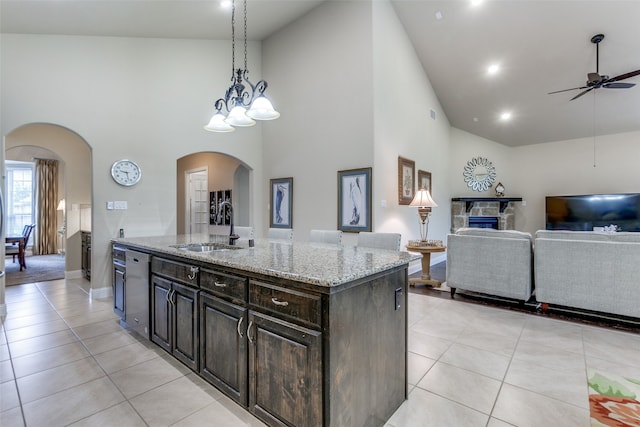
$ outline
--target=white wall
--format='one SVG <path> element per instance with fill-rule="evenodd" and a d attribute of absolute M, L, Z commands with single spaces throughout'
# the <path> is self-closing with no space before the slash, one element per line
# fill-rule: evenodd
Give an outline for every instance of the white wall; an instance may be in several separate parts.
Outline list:
<path fill-rule="evenodd" d="M 469 196 L 491 197 L 495 194 L 493 188 L 485 192 L 474 192 L 466 188 L 462 174 L 464 164 L 473 157 L 482 156 L 492 161 L 497 170 L 497 180 L 506 186 L 506 196 L 523 198 L 527 206 L 516 205 L 516 229 L 534 234 L 536 230 L 545 228 L 545 196 L 558 195 L 640 192 L 637 161 L 640 157 L 640 132 L 601 136 L 595 138 L 595 168 L 594 164 L 594 138 L 571 140 L 517 147 L 508 147 L 473 135 L 455 128 L 451 128 L 451 141 L 450 174 L 452 197 Z"/>
<path fill-rule="evenodd" d="M 374 128 L 375 132 L 374 163 L 374 221 L 377 231 L 401 233 L 403 246 L 411 239 L 419 238 L 417 208 L 398 204 L 398 155 L 415 161 L 416 177 L 418 169 L 431 172 L 433 197 L 438 205 L 431 213 L 428 238 L 446 240 L 450 219 L 450 190 L 447 176 L 449 152 L 449 123 L 409 40 L 389 1 L 373 1 L 374 101 Z M 444 260 L 445 254 L 432 256 L 432 264 Z M 431 109 L 436 113 L 436 120 L 431 119 Z"/>
<path fill-rule="evenodd" d="M 213 112 L 213 102 L 223 95 L 229 83 L 230 42 L 221 41 L 25 35 L 2 34 L 0 81 L 1 135 L 5 136 L 18 127 L 31 123 L 52 123 L 68 128 L 87 141 L 92 150 L 93 230 L 92 287 L 106 292 L 111 285 L 110 239 L 116 237 L 119 229 L 124 228 L 128 236 L 174 234 L 176 230 L 176 159 L 194 152 L 213 151 L 228 154 L 243 161 L 252 168 L 254 181 L 263 182 L 261 127 L 270 124 L 261 124 L 229 134 L 217 134 L 202 130 Z M 143 170 L 142 182 L 132 188 L 120 187 L 111 180 L 109 172 L 113 161 L 126 157 L 137 162 Z M 260 43 L 250 43 L 248 56 L 251 76 L 260 76 Z M 126 200 L 130 209 L 124 211 L 106 211 L 107 200 Z M 264 206 L 263 193 L 254 190 L 254 206 Z M 255 215 L 256 226 L 262 226 L 262 217 Z"/>
<path fill-rule="evenodd" d="M 269 178 L 293 177 L 293 218 L 294 240 L 307 240 L 311 228 L 337 229 L 337 170 L 373 167 L 373 102 L 371 28 L 371 5 L 367 2 L 326 2 L 263 42 L 263 73 L 269 84 L 268 95 L 281 114 L 281 118 L 264 128 L 264 155 L 265 181 L 257 188 L 269 195 Z M 267 204 L 260 207 L 266 226 L 270 223 Z M 356 238 L 350 234 L 343 239 L 347 244 Z"/>

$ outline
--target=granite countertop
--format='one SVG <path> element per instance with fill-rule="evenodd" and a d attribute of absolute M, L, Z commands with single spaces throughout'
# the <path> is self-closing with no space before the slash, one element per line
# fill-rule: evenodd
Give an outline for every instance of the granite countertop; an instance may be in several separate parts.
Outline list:
<path fill-rule="evenodd" d="M 196 235 L 180 235 L 113 239 L 112 242 L 145 250 L 177 256 L 189 260 L 195 260 L 246 271 L 328 287 L 336 286 L 418 260 L 422 257 L 417 254 L 351 246 L 339 246 L 328 244 L 262 239 L 255 239 L 255 247 L 249 249 L 247 240 L 237 241 L 238 250 L 206 252 L 191 252 L 174 246 L 180 245 L 209 243 L 228 244 L 228 236 L 195 234 Z"/>

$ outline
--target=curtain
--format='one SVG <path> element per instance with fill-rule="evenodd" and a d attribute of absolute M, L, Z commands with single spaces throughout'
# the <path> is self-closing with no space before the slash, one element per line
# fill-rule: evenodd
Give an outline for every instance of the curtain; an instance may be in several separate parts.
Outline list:
<path fill-rule="evenodd" d="M 35 231 L 36 230 L 33 249 L 33 253 L 40 255 L 57 253 L 57 212 L 56 212 L 58 200 L 58 161 L 50 159 L 36 159 L 36 214 L 37 218 Z"/>

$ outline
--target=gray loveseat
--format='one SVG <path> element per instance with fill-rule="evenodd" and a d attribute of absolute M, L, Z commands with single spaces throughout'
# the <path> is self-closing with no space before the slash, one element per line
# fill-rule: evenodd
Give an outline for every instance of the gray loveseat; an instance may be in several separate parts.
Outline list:
<path fill-rule="evenodd" d="M 640 233 L 609 233 L 570 231 L 553 231 L 541 230 L 536 233 L 535 244 L 535 276 L 536 300 L 540 302 L 640 318 Z"/>
<path fill-rule="evenodd" d="M 447 237 L 446 283 L 451 289 L 452 298 L 457 288 L 461 289 L 525 301 L 530 299 L 533 289 L 533 280 L 532 276 L 533 266 L 532 238 L 531 234 L 510 230 L 499 230 L 475 228 L 463 228 Z"/>

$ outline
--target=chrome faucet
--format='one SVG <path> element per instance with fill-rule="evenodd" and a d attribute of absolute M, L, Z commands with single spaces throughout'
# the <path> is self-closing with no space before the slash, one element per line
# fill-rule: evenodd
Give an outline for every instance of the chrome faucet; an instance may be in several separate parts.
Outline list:
<path fill-rule="evenodd" d="M 223 216 L 223 210 L 224 206 L 228 206 L 230 211 L 230 226 L 229 245 L 235 245 L 235 241 L 239 239 L 239 235 L 235 234 L 234 230 L 233 209 L 231 202 L 224 200 L 219 204 L 218 209 L 218 214 L 217 221 L 218 223 L 222 222 Z"/>

